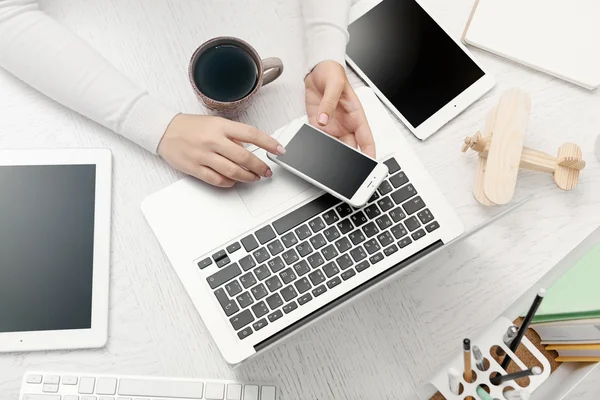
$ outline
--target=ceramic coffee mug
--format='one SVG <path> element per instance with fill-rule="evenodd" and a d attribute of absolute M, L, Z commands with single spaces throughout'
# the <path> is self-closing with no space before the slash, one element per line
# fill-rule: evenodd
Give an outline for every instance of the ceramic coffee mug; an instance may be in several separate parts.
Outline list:
<path fill-rule="evenodd" d="M 278 58 L 269 58 L 262 60 L 255 49 L 246 42 L 240 39 L 232 37 L 218 37 L 210 40 L 201 45 L 194 53 L 191 58 L 188 69 L 190 82 L 195 93 L 199 100 L 209 109 L 225 116 L 232 116 L 246 109 L 260 88 L 276 80 L 283 73 L 283 62 Z"/>

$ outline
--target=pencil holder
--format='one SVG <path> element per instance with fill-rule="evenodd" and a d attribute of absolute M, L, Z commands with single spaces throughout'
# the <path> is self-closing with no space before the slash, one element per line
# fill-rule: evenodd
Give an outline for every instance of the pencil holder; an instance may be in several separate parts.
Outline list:
<path fill-rule="evenodd" d="M 489 380 L 497 373 L 504 375 L 508 373 L 501 366 L 491 353 L 496 346 L 500 347 L 521 370 L 525 370 L 533 366 L 526 364 L 504 344 L 503 337 L 508 328 L 513 325 L 512 321 L 501 316 L 491 324 L 488 329 L 472 339 L 471 343 L 479 347 L 484 357 L 486 370 L 479 370 L 471 353 L 473 374 L 472 383 L 468 383 L 463 374 L 460 381 L 460 395 L 451 393 L 449 386 L 448 371 L 451 367 L 462 372 L 464 368 L 463 353 L 458 354 L 433 377 L 430 382 L 446 400 L 476 400 L 480 399 L 476 392 L 478 386 L 482 386 L 495 400 L 505 400 L 504 391 L 526 389 L 531 393 L 550 377 L 551 369 L 550 363 L 526 336 L 522 338 L 521 345 L 525 347 L 536 361 L 536 365 L 542 367 L 542 374 L 528 376 L 529 384 L 525 387 L 520 385 L 515 381 L 506 382 L 495 385 Z M 442 397 L 434 396 L 435 400 Z"/>

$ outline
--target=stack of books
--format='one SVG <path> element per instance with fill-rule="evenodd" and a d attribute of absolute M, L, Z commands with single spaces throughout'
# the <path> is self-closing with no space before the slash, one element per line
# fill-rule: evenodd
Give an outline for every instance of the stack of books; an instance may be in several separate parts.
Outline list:
<path fill-rule="evenodd" d="M 532 322 L 530 327 L 536 331 L 540 337 L 547 350 L 555 350 L 559 353 L 558 362 L 600 362 L 600 242 L 586 254 L 568 271 L 549 288 L 545 297 Z"/>

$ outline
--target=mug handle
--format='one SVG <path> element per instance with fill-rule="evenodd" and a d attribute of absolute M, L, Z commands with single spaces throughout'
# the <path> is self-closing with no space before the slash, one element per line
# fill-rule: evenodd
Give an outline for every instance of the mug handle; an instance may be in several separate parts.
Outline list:
<path fill-rule="evenodd" d="M 275 80 L 280 77 L 283 72 L 283 64 L 280 58 L 273 57 L 262 60 L 263 70 L 264 71 L 263 76 L 263 82 L 262 87 L 267 85 Z"/>

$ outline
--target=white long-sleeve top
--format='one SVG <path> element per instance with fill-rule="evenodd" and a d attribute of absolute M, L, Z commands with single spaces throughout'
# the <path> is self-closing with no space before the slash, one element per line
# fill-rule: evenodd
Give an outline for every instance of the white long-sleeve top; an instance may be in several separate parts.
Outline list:
<path fill-rule="evenodd" d="M 156 153 L 160 141 L 170 122 L 179 112 L 162 104 L 112 66 L 106 59 L 73 33 L 62 26 L 41 10 L 36 0 L 0 0 L 0 66 L 47 96 L 138 144 L 152 153 Z M 344 65 L 345 48 L 348 38 L 347 25 L 351 0 L 301 0 L 304 18 L 306 46 L 306 73 L 323 60 L 334 60 Z"/>

